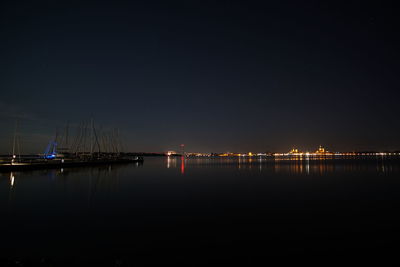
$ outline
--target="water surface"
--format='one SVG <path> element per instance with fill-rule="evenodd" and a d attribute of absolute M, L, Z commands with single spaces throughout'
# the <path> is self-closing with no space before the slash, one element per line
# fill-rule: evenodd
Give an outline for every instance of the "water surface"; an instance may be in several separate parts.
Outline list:
<path fill-rule="evenodd" d="M 397 160 L 374 159 L 367 161 L 300 161 L 278 162 L 262 159 L 188 159 L 184 161 L 179 158 L 146 158 L 143 165 L 122 165 L 0 174 L 0 226 L 1 232 L 0 263 L 14 265 L 39 263 L 43 265 L 68 266 L 82 264 L 97 266 L 133 266 L 183 264 L 188 266 L 225 265 L 236 263 L 245 265 L 292 264 L 303 262 L 315 265 L 346 265 L 368 263 L 387 264 L 397 259 L 399 244 L 400 166 Z"/>

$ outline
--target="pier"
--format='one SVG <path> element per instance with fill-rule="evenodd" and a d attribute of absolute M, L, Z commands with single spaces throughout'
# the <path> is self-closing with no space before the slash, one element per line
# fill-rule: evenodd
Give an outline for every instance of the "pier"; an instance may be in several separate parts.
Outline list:
<path fill-rule="evenodd" d="M 143 157 L 135 157 L 133 158 L 126 158 L 104 159 L 77 160 L 72 159 L 48 160 L 27 162 L 9 163 L 0 164 L 0 172 L 18 171 L 22 171 L 42 169 L 56 169 L 61 168 L 84 167 L 99 165 L 120 164 L 128 164 L 132 163 L 143 164 Z"/>

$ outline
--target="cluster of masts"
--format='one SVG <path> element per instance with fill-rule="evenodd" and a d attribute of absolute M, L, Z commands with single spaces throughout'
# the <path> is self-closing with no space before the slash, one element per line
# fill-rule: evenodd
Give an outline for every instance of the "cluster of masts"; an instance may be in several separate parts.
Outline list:
<path fill-rule="evenodd" d="M 59 134 L 57 130 L 54 139 L 50 141 L 44 153 L 44 157 L 49 159 L 51 158 L 62 157 L 66 155 L 80 157 L 89 157 L 105 155 L 119 155 L 122 150 L 122 144 L 119 129 L 113 129 L 110 131 L 106 131 L 101 128 L 96 128 L 93 119 L 90 121 L 84 121 L 79 124 L 74 138 L 70 141 L 69 132 L 69 123 L 66 124 L 64 134 Z"/>
<path fill-rule="evenodd" d="M 96 129 L 93 118 L 89 121 L 83 121 L 78 126 L 75 134 L 71 138 L 69 123 L 67 123 L 63 133 L 60 133 L 57 129 L 54 137 L 48 144 L 43 154 L 39 155 L 46 159 L 51 159 L 69 157 L 76 157 L 80 158 L 85 157 L 106 157 L 119 156 L 123 149 L 119 129 L 105 130 L 101 127 Z M 16 163 L 21 158 L 20 145 L 20 140 L 18 132 L 18 122 L 16 120 L 12 146 L 11 164 Z"/>

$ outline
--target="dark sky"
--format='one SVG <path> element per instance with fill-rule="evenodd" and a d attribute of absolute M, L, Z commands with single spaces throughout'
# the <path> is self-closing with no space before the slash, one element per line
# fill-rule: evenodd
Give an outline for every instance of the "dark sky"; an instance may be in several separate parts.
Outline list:
<path fill-rule="evenodd" d="M 381 1 L 368 4 L 364 1 L 354 2 L 349 1 L 328 3 L 293 1 L 254 2 L 250 1 L 134 1 L 84 2 L 59 1 L 37 2 L 2 1 L 0 8 L 0 152 L 10 152 L 15 118 L 19 118 L 22 150 L 26 152 L 42 152 L 57 127 L 63 127 L 67 121 L 76 124 L 94 117 L 96 124 L 104 129 L 120 128 L 126 149 L 130 151 L 154 151 L 177 150 L 180 143 L 185 143 L 188 151 L 211 152 L 239 151 L 286 151 L 293 147 L 312 150 L 321 144 L 332 150 L 400 150 L 399 85 L 399 47 L 398 9 Z"/>

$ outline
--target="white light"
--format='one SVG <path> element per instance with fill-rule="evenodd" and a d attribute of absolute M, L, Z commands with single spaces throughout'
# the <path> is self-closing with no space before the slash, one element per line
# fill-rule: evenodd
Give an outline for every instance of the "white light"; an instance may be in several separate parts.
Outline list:
<path fill-rule="evenodd" d="M 14 176 L 12 172 L 10 175 L 10 184 L 12 188 L 14 184 Z"/>

